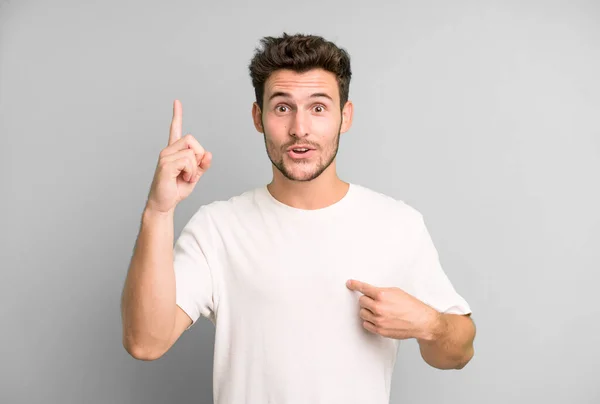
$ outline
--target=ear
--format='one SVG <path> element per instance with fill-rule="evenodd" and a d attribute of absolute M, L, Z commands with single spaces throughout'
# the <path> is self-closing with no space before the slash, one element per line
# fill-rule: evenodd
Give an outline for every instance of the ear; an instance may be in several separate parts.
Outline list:
<path fill-rule="evenodd" d="M 262 125 L 262 120 L 261 118 L 262 112 L 260 108 L 256 102 L 254 102 L 252 108 L 252 114 L 254 125 L 257 131 L 261 133 L 264 133 L 264 129 Z"/>
<path fill-rule="evenodd" d="M 347 101 L 342 110 L 342 124 L 340 130 L 341 133 L 345 133 L 348 129 L 349 130 L 352 124 L 353 114 L 353 104 L 351 101 Z"/>

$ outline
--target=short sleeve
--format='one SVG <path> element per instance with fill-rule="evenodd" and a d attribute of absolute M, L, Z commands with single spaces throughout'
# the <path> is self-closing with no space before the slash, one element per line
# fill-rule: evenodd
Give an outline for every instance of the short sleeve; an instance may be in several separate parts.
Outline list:
<path fill-rule="evenodd" d="M 404 287 L 406 291 L 418 299 L 442 313 L 457 314 L 471 314 L 471 308 L 465 299 L 457 292 L 443 269 L 439 259 L 439 255 L 424 221 L 423 216 L 419 213 L 415 235 L 414 251 L 408 264 Z"/>
<path fill-rule="evenodd" d="M 211 232 L 210 221 L 206 208 L 203 206 L 196 212 L 184 227 L 174 246 L 173 255 L 176 289 L 176 304 L 193 320 L 188 329 L 192 327 L 201 316 L 208 318 L 214 323 L 214 285 L 212 273 L 207 256 L 211 247 L 210 236 Z"/>

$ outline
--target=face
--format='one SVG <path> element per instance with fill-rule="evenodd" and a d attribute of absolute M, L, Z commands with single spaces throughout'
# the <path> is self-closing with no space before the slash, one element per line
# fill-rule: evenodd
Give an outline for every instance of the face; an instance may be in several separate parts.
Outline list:
<path fill-rule="evenodd" d="M 343 109 L 340 109 L 340 100 L 337 80 L 333 73 L 320 69 L 314 69 L 300 74 L 290 70 L 278 70 L 271 75 L 265 84 L 262 112 L 255 102 L 253 106 L 253 116 L 256 129 L 263 134 L 268 156 L 275 168 L 287 179 L 295 181 L 309 181 L 318 177 L 330 167 L 334 161 L 337 153 L 340 135 L 350 128 L 352 116 L 352 102 L 347 102 Z M 308 151 L 297 149 L 302 147 L 308 148 Z"/>

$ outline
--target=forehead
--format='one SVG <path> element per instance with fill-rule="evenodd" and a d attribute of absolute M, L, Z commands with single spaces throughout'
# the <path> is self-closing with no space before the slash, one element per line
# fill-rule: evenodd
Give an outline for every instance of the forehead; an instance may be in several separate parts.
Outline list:
<path fill-rule="evenodd" d="M 269 95 L 279 91 L 289 93 L 294 97 L 300 98 L 310 96 L 311 93 L 322 92 L 329 94 L 335 100 L 339 98 L 337 81 L 334 74 L 328 71 L 321 69 L 313 69 L 305 72 L 299 73 L 292 70 L 283 69 L 273 72 L 265 83 L 265 98 L 268 99 Z"/>

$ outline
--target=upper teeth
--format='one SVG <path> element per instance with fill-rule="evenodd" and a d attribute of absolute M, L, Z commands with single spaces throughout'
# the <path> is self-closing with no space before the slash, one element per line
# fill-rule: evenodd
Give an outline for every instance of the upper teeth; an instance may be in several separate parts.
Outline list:
<path fill-rule="evenodd" d="M 306 151 L 309 149 L 305 148 L 296 148 L 293 150 L 298 151 Z"/>

